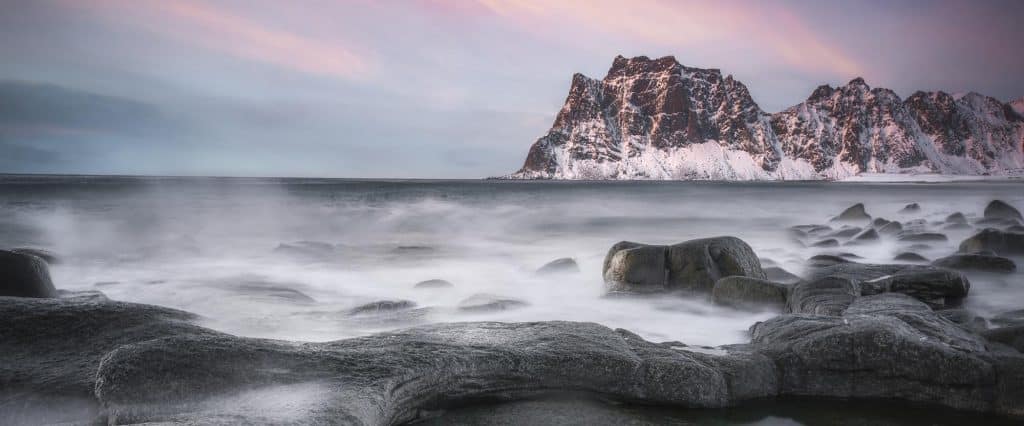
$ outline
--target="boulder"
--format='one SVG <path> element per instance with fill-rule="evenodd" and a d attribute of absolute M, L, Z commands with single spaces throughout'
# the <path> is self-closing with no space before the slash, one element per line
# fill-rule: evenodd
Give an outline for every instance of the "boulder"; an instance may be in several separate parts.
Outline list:
<path fill-rule="evenodd" d="M 856 282 L 848 279 L 829 276 L 810 281 L 796 283 L 790 290 L 787 306 L 787 312 L 816 315 L 840 315 L 861 293 L 860 288 Z"/>
<path fill-rule="evenodd" d="M 351 309 L 347 312 L 349 316 L 368 315 L 375 315 L 383 313 L 388 313 L 403 310 L 411 309 L 417 306 L 415 302 L 408 300 L 381 300 L 364 304 Z"/>
<path fill-rule="evenodd" d="M 918 203 L 910 203 L 912 204 L 908 204 L 902 208 L 898 213 L 905 214 L 917 213 L 921 211 L 921 208 Z"/>
<path fill-rule="evenodd" d="M 677 290 L 709 293 L 717 280 L 726 276 L 743 276 L 764 279 L 765 275 L 758 258 L 749 245 L 736 237 L 715 237 L 688 241 L 670 246 L 647 245 L 629 242 L 621 242 L 614 245 L 605 257 L 603 274 L 608 292 L 642 293 Z"/>
<path fill-rule="evenodd" d="M 935 308 L 947 308 L 959 306 L 970 290 L 970 281 L 957 271 L 928 265 L 893 264 L 889 265 L 847 263 L 811 269 L 806 278 L 811 281 L 827 277 L 836 277 L 850 280 L 858 284 L 862 295 L 870 295 L 891 292 L 907 294 Z"/>
<path fill-rule="evenodd" d="M 1017 324 L 986 330 L 980 333 L 989 341 L 1001 343 L 1011 347 L 1021 352 L 1024 352 L 1024 324 Z"/>
<path fill-rule="evenodd" d="M 928 259 L 921 255 L 913 252 L 902 252 L 894 257 L 894 260 L 904 262 L 922 262 L 920 263 L 928 262 Z"/>
<path fill-rule="evenodd" d="M 873 242 L 879 240 L 879 234 L 874 229 L 870 229 L 865 230 L 853 238 L 853 241 L 858 242 Z"/>
<path fill-rule="evenodd" d="M 957 212 L 947 216 L 945 219 L 945 223 L 958 224 L 967 224 L 967 219 L 961 212 Z"/>
<path fill-rule="evenodd" d="M 772 266 L 770 267 L 764 268 L 765 275 L 767 280 L 784 284 L 794 284 L 802 280 L 800 277 L 778 266 Z"/>
<path fill-rule="evenodd" d="M 871 226 L 877 229 L 883 227 L 888 224 L 893 222 L 882 218 L 876 218 L 872 221 Z"/>
<path fill-rule="evenodd" d="M 865 212 L 865 207 L 862 203 L 858 203 L 845 210 L 833 219 L 833 221 L 870 221 L 872 217 Z"/>
<path fill-rule="evenodd" d="M 455 287 L 452 283 L 446 280 L 440 279 L 432 279 L 430 280 L 422 281 L 415 284 L 413 288 L 422 289 L 431 289 L 448 288 Z"/>
<path fill-rule="evenodd" d="M 839 256 L 823 254 L 819 254 L 808 259 L 807 266 L 813 268 L 820 268 L 833 265 L 853 262 L 849 260 Z"/>
<path fill-rule="evenodd" d="M 973 254 L 956 254 L 937 259 L 931 265 L 959 270 L 971 270 L 991 272 L 1009 273 L 1016 271 L 1016 264 L 1011 260 L 1004 257 L 992 255 L 972 253 Z"/>
<path fill-rule="evenodd" d="M 535 272 L 539 275 L 561 274 L 570 273 L 576 273 L 580 272 L 579 266 L 573 258 L 560 258 L 547 263 L 541 267 Z"/>
<path fill-rule="evenodd" d="M 948 309 L 936 311 L 939 316 L 952 322 L 972 332 L 979 333 L 988 329 L 988 321 L 971 310 L 962 308 Z"/>
<path fill-rule="evenodd" d="M 1004 326 L 1020 324 L 1024 324 L 1024 309 L 1018 309 L 999 313 L 991 318 L 992 323 L 999 326 Z"/>
<path fill-rule="evenodd" d="M 781 310 L 786 306 L 788 286 L 762 279 L 738 276 L 723 277 L 716 282 L 712 290 L 712 299 L 715 304 L 740 308 L 768 308 Z"/>
<path fill-rule="evenodd" d="M 831 238 L 840 238 L 847 239 L 852 237 L 863 231 L 861 227 L 844 227 L 836 231 L 828 234 L 827 233 L 826 237 Z"/>
<path fill-rule="evenodd" d="M 983 216 L 988 219 L 1011 219 L 1019 221 L 1024 221 L 1024 218 L 1018 210 L 1004 201 L 998 200 L 993 200 L 985 208 Z"/>
<path fill-rule="evenodd" d="M 35 248 L 16 248 L 9 250 L 14 252 L 32 255 L 36 256 L 44 260 L 48 264 L 52 265 L 60 263 L 60 258 L 53 252 L 48 250 Z"/>
<path fill-rule="evenodd" d="M 1024 254 L 1024 234 L 1006 232 L 991 228 L 987 228 L 961 242 L 959 249 L 959 253 L 970 253 L 982 251 L 989 251 L 1002 255 L 1019 255 Z"/>
<path fill-rule="evenodd" d="M 458 307 L 459 310 L 469 312 L 477 312 L 500 311 L 514 309 L 524 307 L 530 305 L 526 302 L 515 298 L 483 293 L 477 293 L 459 302 Z"/>
<path fill-rule="evenodd" d="M 56 290 L 51 280 L 46 262 L 44 259 L 35 255 L 12 251 L 0 250 L 0 296 L 44 298 L 50 298 L 58 296 Z"/>

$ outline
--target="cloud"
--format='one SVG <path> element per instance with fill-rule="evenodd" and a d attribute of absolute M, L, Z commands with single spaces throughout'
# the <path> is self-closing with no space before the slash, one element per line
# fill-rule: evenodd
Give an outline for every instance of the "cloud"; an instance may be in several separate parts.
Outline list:
<path fill-rule="evenodd" d="M 147 30 L 192 45 L 230 55 L 307 73 L 351 79 L 363 78 L 372 68 L 366 54 L 338 39 L 322 40 L 302 35 L 293 30 L 277 28 L 244 16 L 240 11 L 216 6 L 212 3 L 189 0 L 160 1 L 100 0 L 95 2 L 68 2 L 68 6 L 85 8 L 98 9 L 108 18 L 122 24 L 135 25 Z"/>

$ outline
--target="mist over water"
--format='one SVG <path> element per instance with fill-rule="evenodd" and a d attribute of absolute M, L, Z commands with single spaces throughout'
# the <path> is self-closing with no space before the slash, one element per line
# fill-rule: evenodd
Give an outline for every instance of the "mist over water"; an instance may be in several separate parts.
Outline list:
<path fill-rule="evenodd" d="M 1011 182 L 972 182 L 920 184 L 814 183 L 403 181 L 302 179 L 147 178 L 7 176 L 0 179 L 0 243 L 6 247 L 31 246 L 54 251 L 62 260 L 50 269 L 59 290 L 100 290 L 113 299 L 173 307 L 203 315 L 203 325 L 235 335 L 306 341 L 327 341 L 432 322 L 573 320 L 590 321 L 633 331 L 652 341 L 680 341 L 693 346 L 746 342 L 749 325 L 776 315 L 772 312 L 750 313 L 711 305 L 706 299 L 671 296 L 640 299 L 605 298 L 600 266 L 609 247 L 621 239 L 663 245 L 717 235 L 732 235 L 747 241 L 759 256 L 799 275 L 807 258 L 820 253 L 855 253 L 864 262 L 889 263 L 910 244 L 884 238 L 877 244 L 808 249 L 793 241 L 786 229 L 791 225 L 823 223 L 850 205 L 862 201 L 871 215 L 890 219 L 938 221 L 956 211 L 978 218 L 988 200 L 1003 199 L 1019 207 L 1024 205 L 1024 184 Z M 973 284 L 967 305 L 984 316 L 1023 307 L 1022 271 L 1009 275 L 968 274 Z M 524 301 L 527 306 L 497 311 L 465 311 L 458 303 L 479 292 Z M 930 259 L 950 254 L 973 230 L 942 230 L 950 239 L 915 251 Z M 414 309 L 382 314 L 351 315 L 352 308 L 380 300 L 410 300 Z M 535 270 L 551 260 L 574 257 L 582 271 L 577 274 L 537 275 Z M 450 280 L 454 287 L 434 289 L 413 288 L 417 282 L 432 279 Z M 921 204 L 923 211 L 911 216 L 896 213 L 911 201 Z"/>

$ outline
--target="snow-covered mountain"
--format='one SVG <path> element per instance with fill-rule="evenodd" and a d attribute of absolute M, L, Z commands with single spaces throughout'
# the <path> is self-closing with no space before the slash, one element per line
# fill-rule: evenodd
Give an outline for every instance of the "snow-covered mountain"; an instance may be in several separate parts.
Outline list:
<path fill-rule="evenodd" d="M 568 96 L 551 129 L 533 144 L 521 169 L 507 178 L 572 179 L 838 179 L 864 172 L 899 173 L 932 172 L 947 174 L 1019 174 L 1024 168 L 1024 98 L 1008 103 L 974 93 L 952 95 L 941 92 L 918 92 L 904 100 L 889 89 L 871 88 L 860 77 L 841 87 L 820 86 L 804 102 L 773 115 L 762 111 L 743 84 L 717 70 L 685 67 L 670 56 L 658 59 L 617 57 L 603 81 L 575 74 Z"/>

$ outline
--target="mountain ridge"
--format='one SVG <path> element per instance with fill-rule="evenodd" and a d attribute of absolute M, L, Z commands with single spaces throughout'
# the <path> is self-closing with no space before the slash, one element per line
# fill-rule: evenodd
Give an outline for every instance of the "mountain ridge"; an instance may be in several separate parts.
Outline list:
<path fill-rule="evenodd" d="M 643 56 L 628 58 L 616 56 L 606 76 L 599 80 L 575 73 L 568 95 L 550 130 L 530 147 L 522 169 L 503 178 L 518 179 L 703 179 L 726 180 L 805 179 L 840 179 L 862 173 L 1012 174 L 1024 170 L 1024 98 L 1006 103 L 974 92 L 956 96 L 941 92 L 916 92 L 904 100 L 890 89 L 871 87 L 859 76 L 843 86 L 819 85 L 805 101 L 773 114 L 762 110 L 743 83 L 715 68 L 705 69 L 684 66 L 671 56 L 654 59 Z"/>

